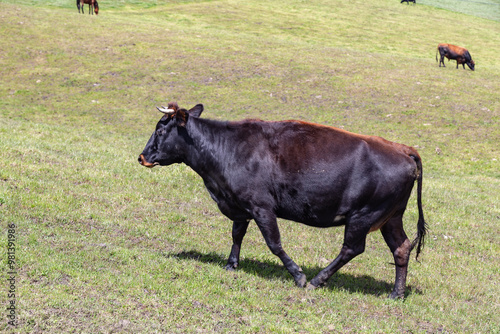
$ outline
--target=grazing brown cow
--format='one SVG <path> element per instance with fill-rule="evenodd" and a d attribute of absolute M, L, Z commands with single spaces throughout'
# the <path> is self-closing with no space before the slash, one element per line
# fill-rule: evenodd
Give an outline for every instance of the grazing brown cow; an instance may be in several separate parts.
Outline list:
<path fill-rule="evenodd" d="M 448 58 L 448 60 L 452 59 L 457 61 L 457 70 L 459 64 L 463 64 L 462 65 L 465 70 L 465 63 L 473 72 L 475 68 L 475 64 L 471 57 L 470 53 L 465 48 L 453 45 L 444 43 L 439 43 L 437 50 L 440 55 L 439 67 L 441 67 L 441 62 L 445 68 L 444 57 Z M 436 55 L 436 62 L 437 60 L 437 52 Z"/>
<path fill-rule="evenodd" d="M 166 166 L 176 163 L 185 163 L 201 176 L 209 193 L 223 214 L 233 221 L 233 244 L 226 266 L 226 270 L 234 270 L 239 264 L 241 245 L 251 218 L 255 221 L 272 253 L 279 257 L 299 287 L 306 287 L 306 277 L 299 266 L 288 256 L 282 247 L 277 221 L 278 217 L 321 228 L 345 225 L 344 242 L 339 255 L 307 285 L 310 290 L 323 285 L 330 277 L 353 258 L 364 252 L 367 233 L 380 230 L 394 257 L 396 273 L 395 285 L 390 297 L 395 298 L 404 297 L 408 263 L 411 250 L 416 246 L 417 257 L 423 245 L 426 228 L 422 207 L 422 164 L 419 154 L 414 148 L 385 140 L 379 137 L 356 134 L 332 127 L 300 121 L 269 122 L 254 120 L 228 122 L 199 118 L 204 108 L 200 103 L 190 110 L 181 108 L 175 103 L 170 103 L 168 108 L 159 109 L 164 114 L 138 160 L 145 167 Z M 417 183 L 417 199 L 418 217 L 416 238 L 411 242 L 404 231 L 402 219 L 415 182 Z"/>
<path fill-rule="evenodd" d="M 88 4 L 89 6 L 89 14 L 93 15 L 94 11 L 97 16 L 99 11 L 99 6 L 97 0 L 76 0 L 76 4 L 79 11 L 79 14 L 81 9 L 81 13 L 84 14 L 84 4 Z M 93 12 L 92 10 L 93 8 Z"/>

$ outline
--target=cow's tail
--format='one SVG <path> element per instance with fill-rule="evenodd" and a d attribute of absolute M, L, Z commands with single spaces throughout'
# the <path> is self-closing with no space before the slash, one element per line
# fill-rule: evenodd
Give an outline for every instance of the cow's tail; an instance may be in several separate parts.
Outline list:
<path fill-rule="evenodd" d="M 412 155 L 411 156 L 415 162 L 417 166 L 417 200 L 418 210 L 419 216 L 417 226 L 417 237 L 413 241 L 411 246 L 412 251 L 414 247 L 417 246 L 416 260 L 418 261 L 418 257 L 420 253 L 424 246 L 424 239 L 427 232 L 427 225 L 424 219 L 423 211 L 422 206 L 422 186 L 423 172 L 421 159 L 418 154 Z"/>
<path fill-rule="evenodd" d="M 436 50 L 436 63 L 438 60 L 438 55 L 437 57 L 439 50 L 439 46 Z"/>

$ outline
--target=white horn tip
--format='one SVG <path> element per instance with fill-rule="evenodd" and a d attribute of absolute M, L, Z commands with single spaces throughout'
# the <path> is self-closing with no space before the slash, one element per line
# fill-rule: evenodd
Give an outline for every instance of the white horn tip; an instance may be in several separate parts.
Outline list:
<path fill-rule="evenodd" d="M 175 113 L 175 110 L 173 109 L 169 109 L 163 106 L 160 108 L 161 107 L 157 107 L 158 110 L 163 113 L 167 114 L 171 114 Z"/>

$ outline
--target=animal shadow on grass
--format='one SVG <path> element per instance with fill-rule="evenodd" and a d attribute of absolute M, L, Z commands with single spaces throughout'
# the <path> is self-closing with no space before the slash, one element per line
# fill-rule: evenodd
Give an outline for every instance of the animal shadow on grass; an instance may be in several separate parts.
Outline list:
<path fill-rule="evenodd" d="M 346 273 L 341 273 L 342 269 L 330 278 L 324 288 L 332 289 L 342 289 L 352 293 L 358 293 L 369 294 L 378 296 L 389 295 L 393 287 L 393 282 L 388 282 L 375 279 L 367 275 L 360 276 L 356 276 Z M 239 264 L 237 270 L 243 271 L 247 273 L 260 276 L 267 279 L 281 279 L 293 282 L 293 278 L 282 265 L 267 260 L 259 261 L 252 259 L 242 259 Z M 169 257 L 184 260 L 194 260 L 205 263 L 217 265 L 222 268 L 226 265 L 227 258 L 218 254 L 213 252 L 207 253 L 201 253 L 194 250 L 175 253 L 167 253 L 165 257 Z M 304 273 L 309 280 L 316 276 L 324 267 L 315 266 L 313 267 L 307 267 L 301 266 Z M 405 298 L 412 294 L 423 294 L 418 288 L 413 288 L 408 284 L 405 294 Z M 394 270 L 392 267 L 388 270 Z"/>

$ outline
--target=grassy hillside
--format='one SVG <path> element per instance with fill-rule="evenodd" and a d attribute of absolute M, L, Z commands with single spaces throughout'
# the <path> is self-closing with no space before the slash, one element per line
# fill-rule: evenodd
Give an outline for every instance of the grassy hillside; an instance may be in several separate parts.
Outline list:
<path fill-rule="evenodd" d="M 1 1 L 0 6 L 0 215 L 3 233 L 0 257 L 8 277 L 8 224 L 15 224 L 17 328 L 9 325 L 4 311 L 0 330 L 10 333 L 75 332 L 83 333 L 226 332 L 266 333 L 325 332 L 415 332 L 487 333 L 500 331 L 498 306 L 500 191 L 500 107 L 499 22 L 423 5 L 400 5 L 398 1 L 195 1 L 100 1 L 100 15 L 79 15 L 73 1 Z M 344 128 L 350 131 L 379 136 L 419 148 L 424 164 L 424 209 L 430 232 L 420 263 L 411 262 L 405 301 L 388 301 L 394 278 L 393 258 L 379 233 L 369 234 L 366 251 L 332 277 L 325 288 L 310 292 L 297 288 L 277 258 L 268 249 L 254 223 L 243 242 L 241 268 L 232 274 L 222 270 L 231 247 L 231 223 L 220 214 L 195 173 L 183 165 L 147 170 L 136 162 L 159 117 L 154 107 L 173 100 L 186 107 L 202 102 L 206 109 L 203 117 L 222 119 L 262 118 L 268 120 L 301 119 Z M 282 220 L 280 224 L 284 248 L 310 279 L 337 255 L 342 244 L 343 228 L 320 230 Z M 439 41 L 467 47 L 476 63 L 476 71 L 457 69 L 453 60 L 442 69 L 434 59 Z M 413 236 L 416 231 L 416 199 L 412 197 L 405 218 L 406 232 Z M 7 282 L 0 287 L 0 306 L 10 304 Z"/>
<path fill-rule="evenodd" d="M 473 1 L 465 0 L 419 0 L 418 3 L 461 13 L 475 16 L 497 21 L 500 21 L 500 0 L 477 0 Z M 463 28 L 467 29 L 470 27 L 465 27 Z"/>

